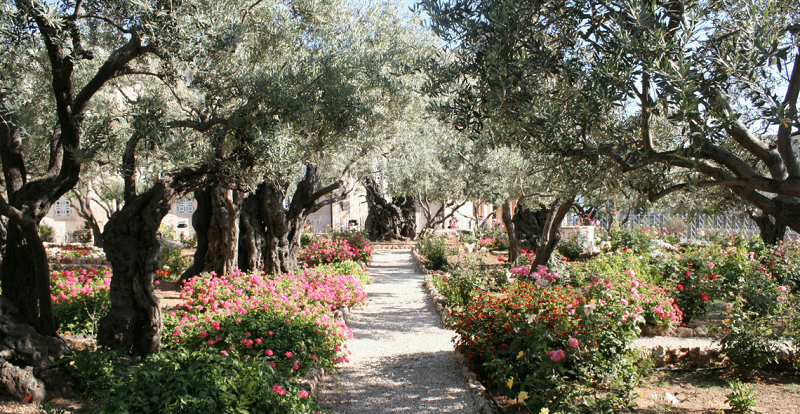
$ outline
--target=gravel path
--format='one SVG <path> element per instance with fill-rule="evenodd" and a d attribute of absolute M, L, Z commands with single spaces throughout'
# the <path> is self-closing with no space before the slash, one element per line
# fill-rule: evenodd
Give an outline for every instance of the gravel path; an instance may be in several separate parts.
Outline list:
<path fill-rule="evenodd" d="M 339 374 L 320 386 L 319 399 L 325 408 L 336 414 L 365 413 L 373 414 L 388 413 L 476 413 L 475 408 L 453 354 L 453 332 L 441 328 L 438 316 L 423 286 L 423 275 L 417 273 L 409 250 L 376 251 L 369 273 L 375 283 L 366 287 L 369 305 L 352 313 L 347 321 L 355 336 L 346 343 L 351 353 L 349 363 L 341 366 Z"/>

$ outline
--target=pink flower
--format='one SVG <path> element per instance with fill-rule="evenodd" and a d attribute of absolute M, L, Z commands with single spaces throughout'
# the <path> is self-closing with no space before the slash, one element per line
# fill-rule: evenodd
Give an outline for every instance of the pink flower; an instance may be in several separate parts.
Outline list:
<path fill-rule="evenodd" d="M 787 290 L 788 289 L 787 286 L 778 286 L 777 290 L 781 292 L 783 292 Z"/>
<path fill-rule="evenodd" d="M 280 395 L 285 395 L 285 390 L 279 385 L 274 385 L 271 390 Z"/>
<path fill-rule="evenodd" d="M 288 351 L 287 351 L 285 355 L 288 358 L 292 358 L 293 356 L 292 352 Z"/>
<path fill-rule="evenodd" d="M 579 342 L 576 338 L 570 337 L 568 340 L 569 345 L 574 348 L 578 348 L 579 346 Z"/>
<path fill-rule="evenodd" d="M 301 399 L 302 398 L 307 398 L 309 395 L 308 391 L 302 390 L 298 393 Z"/>
<path fill-rule="evenodd" d="M 635 277 L 635 272 L 631 269 L 627 271 L 627 275 L 632 278 Z"/>
<path fill-rule="evenodd" d="M 273 355 L 273 351 L 268 349 L 268 350 L 265 351 L 265 354 L 269 356 L 272 356 Z"/>
<path fill-rule="evenodd" d="M 712 262 L 711 261 L 708 265 L 708 267 L 713 269 L 715 266 L 716 265 Z"/>
<path fill-rule="evenodd" d="M 551 360 L 557 362 L 561 360 L 565 357 L 565 355 L 564 351 L 559 349 L 559 350 L 554 351 L 550 350 L 546 351 L 546 355 L 550 356 Z"/>

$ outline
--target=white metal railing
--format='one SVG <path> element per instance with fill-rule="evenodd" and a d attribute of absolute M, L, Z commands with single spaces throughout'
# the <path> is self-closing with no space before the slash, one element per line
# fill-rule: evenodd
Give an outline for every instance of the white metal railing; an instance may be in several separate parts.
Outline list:
<path fill-rule="evenodd" d="M 614 218 L 614 223 L 621 224 L 623 229 L 627 229 L 647 227 L 654 230 L 666 228 L 668 231 L 677 233 L 690 240 L 705 240 L 714 235 L 724 235 L 729 236 L 744 233 L 750 236 L 759 236 L 759 227 L 749 216 L 739 213 L 731 213 L 719 215 L 698 214 L 693 216 L 685 215 L 671 215 L 659 213 L 649 214 L 632 214 L 627 217 L 627 221 L 622 223 L 626 216 L 621 214 Z M 571 212 L 567 217 L 565 225 L 573 226 L 580 225 L 582 219 Z M 788 228 L 786 236 L 797 237 L 797 233 Z M 597 221 L 599 225 L 603 225 L 607 219 L 600 217 Z"/>

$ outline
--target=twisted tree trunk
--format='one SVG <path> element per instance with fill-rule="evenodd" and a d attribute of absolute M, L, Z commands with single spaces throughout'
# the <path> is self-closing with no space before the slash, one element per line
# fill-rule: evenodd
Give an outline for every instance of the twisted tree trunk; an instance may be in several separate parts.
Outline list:
<path fill-rule="evenodd" d="M 536 250 L 536 255 L 534 261 L 531 265 L 534 269 L 540 265 L 546 266 L 550 259 L 561 238 L 561 224 L 564 218 L 571 208 L 576 197 L 573 195 L 562 202 L 558 199 L 553 202 L 549 215 L 542 230 L 541 242 Z"/>
<path fill-rule="evenodd" d="M 239 255 L 239 268 L 244 271 L 264 270 L 265 266 L 265 253 L 267 244 L 266 237 L 266 221 L 260 203 L 263 198 L 263 186 L 260 186 L 256 191 L 245 198 L 242 204 L 240 222 Z"/>
<path fill-rule="evenodd" d="M 157 181 L 150 189 L 139 195 L 135 195 L 135 189 L 126 187 L 125 205 L 120 211 L 113 215 L 107 224 L 103 235 L 106 254 L 113 271 L 110 293 L 112 303 L 108 315 L 100 320 L 97 339 L 98 344 L 144 356 L 159 351 L 162 325 L 159 303 L 153 289 L 154 274 L 161 266 L 159 255 L 160 246 L 157 236 L 159 225 L 173 203 L 185 193 L 201 188 L 220 184 L 219 167 L 204 164 L 188 167 L 168 175 Z"/>
<path fill-rule="evenodd" d="M 182 281 L 202 272 L 214 272 L 219 275 L 226 274 L 238 268 L 239 262 L 238 256 L 239 250 L 239 224 L 243 198 L 243 192 L 217 187 L 195 191 L 195 197 L 199 205 L 192 217 L 193 223 L 199 225 L 195 228 L 198 243 L 192 266 L 181 275 Z"/>
<path fill-rule="evenodd" d="M 368 214 L 365 223 L 365 228 L 371 241 L 406 240 L 413 239 L 416 235 L 415 200 L 413 196 L 397 197 L 388 203 L 383 192 L 376 182 L 368 178 L 365 183 Z"/>

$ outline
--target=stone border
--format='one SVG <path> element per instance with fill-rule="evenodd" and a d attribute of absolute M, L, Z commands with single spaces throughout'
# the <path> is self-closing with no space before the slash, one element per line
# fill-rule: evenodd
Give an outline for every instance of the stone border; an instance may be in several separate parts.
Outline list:
<path fill-rule="evenodd" d="M 497 408 L 491 401 L 491 396 L 483 385 L 479 382 L 475 373 L 470 370 L 467 365 L 467 359 L 459 352 L 455 348 L 453 350 L 456 362 L 461 368 L 462 377 L 467 385 L 470 394 L 477 408 L 478 413 L 483 414 L 500 414 Z M 414 248 L 410 251 L 420 274 L 426 275 L 424 284 L 429 294 L 431 300 L 440 318 L 442 325 L 445 330 L 447 317 L 450 313 L 449 309 L 445 307 L 446 302 L 436 289 L 431 281 L 429 274 L 433 273 L 425 268 L 419 255 Z"/>

